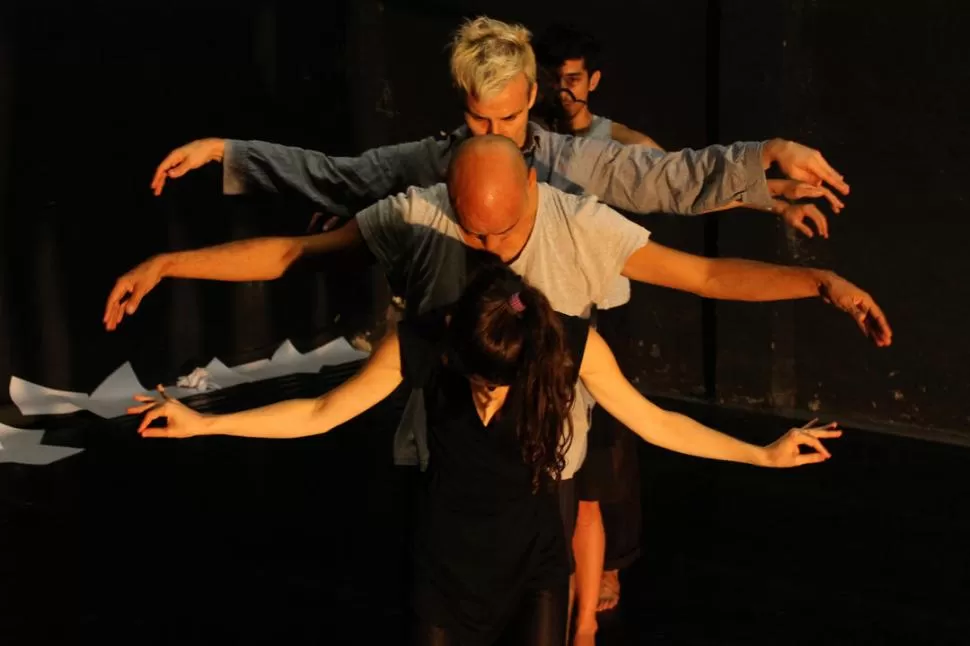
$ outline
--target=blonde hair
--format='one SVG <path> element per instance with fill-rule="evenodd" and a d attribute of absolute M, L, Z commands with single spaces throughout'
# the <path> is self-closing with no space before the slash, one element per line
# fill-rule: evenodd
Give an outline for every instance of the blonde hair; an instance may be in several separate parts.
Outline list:
<path fill-rule="evenodd" d="M 519 24 L 510 24 L 481 16 L 466 22 L 456 31 L 452 41 L 450 66 L 453 81 L 456 87 L 472 97 L 483 99 L 501 90 L 520 73 L 525 73 L 530 90 L 536 81 L 536 59 L 530 42 L 531 34 L 527 28 Z"/>

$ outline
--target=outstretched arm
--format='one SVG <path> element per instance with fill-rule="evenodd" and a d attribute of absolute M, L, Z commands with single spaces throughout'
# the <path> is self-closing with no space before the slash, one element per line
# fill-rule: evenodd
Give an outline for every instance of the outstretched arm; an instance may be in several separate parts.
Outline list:
<path fill-rule="evenodd" d="M 697 150 L 687 149 L 666 153 L 644 146 L 624 146 L 620 142 L 550 135 L 549 143 L 553 148 L 552 157 L 553 173 L 594 195 L 613 207 L 636 213 L 700 214 L 734 203 L 741 203 L 752 208 L 770 210 L 773 206 L 764 171 L 776 163 L 788 177 L 817 186 L 827 183 L 844 195 L 850 188 L 818 151 L 793 142 L 777 139 L 764 142 L 735 143 L 730 146 L 711 146 Z"/>
<path fill-rule="evenodd" d="M 273 192 L 292 192 L 307 198 L 329 214 L 345 220 L 377 200 L 412 186 L 429 186 L 444 180 L 450 143 L 449 139 L 427 138 L 419 141 L 371 149 L 356 157 L 333 157 L 320 152 L 265 142 L 219 139 L 204 139 L 191 142 L 172 151 L 156 169 L 151 185 L 156 196 L 161 193 L 167 179 L 180 177 L 192 170 L 212 161 L 223 162 L 223 190 L 225 194 L 239 194 L 257 190 Z"/>
<path fill-rule="evenodd" d="M 133 314 L 146 294 L 164 278 L 184 278 L 226 281 L 247 281 L 272 280 L 280 277 L 299 259 L 314 256 L 319 256 L 363 247 L 363 239 L 354 220 L 337 230 L 312 236 L 270 237 L 238 241 L 201 249 L 161 254 L 142 263 L 119 278 L 108 298 L 103 319 L 107 330 L 114 330 L 126 314 Z"/>
<path fill-rule="evenodd" d="M 688 292 L 707 298 L 744 301 L 773 301 L 819 297 L 851 315 L 864 334 L 871 336 L 878 346 L 887 346 L 891 344 L 892 332 L 884 314 L 869 294 L 830 271 L 798 267 L 789 267 L 742 259 L 708 258 L 682 252 L 651 242 L 637 249 L 628 259 L 621 273 L 630 279 Z"/>
<path fill-rule="evenodd" d="M 819 429 L 814 428 L 792 429 L 773 444 L 763 447 L 747 443 L 705 426 L 686 416 L 660 408 L 642 396 L 622 374 L 609 347 L 598 333 L 590 331 L 579 376 L 599 404 L 614 417 L 646 441 L 669 450 L 704 458 L 738 462 L 767 467 L 790 467 L 821 462 L 831 457 L 819 438 L 838 438 L 842 434 L 832 425 Z M 815 451 L 801 455 L 798 446 L 807 446 Z"/>
<path fill-rule="evenodd" d="M 135 397 L 141 404 L 128 409 L 129 414 L 146 413 L 137 431 L 144 437 L 182 438 L 200 435 L 228 435 L 274 439 L 293 438 L 325 433 L 363 413 L 390 395 L 402 380 L 398 336 L 392 332 L 381 341 L 363 368 L 349 380 L 319 398 L 291 400 L 232 414 L 202 414 L 167 396 L 160 386 L 161 401 L 142 396 Z M 156 419 L 166 419 L 165 427 L 148 428 Z"/>
<path fill-rule="evenodd" d="M 834 213 L 839 213 L 844 206 L 840 199 L 828 188 L 791 180 L 770 179 L 766 183 L 771 199 L 758 204 L 751 204 L 738 200 L 733 200 L 725 204 L 704 209 L 702 213 L 713 213 L 738 208 L 747 208 L 771 213 L 777 215 L 790 227 L 810 238 L 814 237 L 816 230 L 824 239 L 829 237 L 828 218 L 812 203 L 792 203 L 803 198 L 824 198 L 828 200 Z M 642 145 L 662 151 L 661 147 L 647 135 L 614 121 L 611 133 L 613 140 L 624 145 Z M 809 221 L 814 227 L 809 226 Z"/>

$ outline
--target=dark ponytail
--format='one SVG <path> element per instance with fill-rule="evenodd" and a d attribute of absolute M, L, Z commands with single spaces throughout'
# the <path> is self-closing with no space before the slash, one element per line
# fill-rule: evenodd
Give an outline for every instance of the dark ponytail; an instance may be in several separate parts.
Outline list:
<path fill-rule="evenodd" d="M 558 480 L 565 465 L 565 453 L 571 443 L 573 430 L 570 415 L 575 389 L 575 367 L 566 346 L 563 324 L 545 296 L 503 265 L 496 263 L 481 269 L 469 284 L 453 310 L 449 331 L 449 353 L 457 368 L 469 376 L 476 376 L 494 384 L 511 385 L 521 398 L 517 403 L 519 417 L 516 425 L 523 461 L 531 468 L 533 491 L 538 490 L 544 477 Z"/>

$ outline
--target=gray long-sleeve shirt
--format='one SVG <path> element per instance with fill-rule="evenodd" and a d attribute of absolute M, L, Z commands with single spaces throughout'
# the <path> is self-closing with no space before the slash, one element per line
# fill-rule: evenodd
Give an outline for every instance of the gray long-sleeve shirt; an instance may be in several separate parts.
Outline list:
<path fill-rule="evenodd" d="M 530 122 L 524 154 L 540 180 L 568 193 L 594 195 L 617 209 L 635 213 L 659 212 L 692 215 L 738 200 L 756 207 L 770 208 L 771 201 L 762 164 L 762 142 L 751 142 L 666 153 L 644 146 L 625 146 L 615 142 L 552 133 Z M 255 190 L 275 192 L 293 191 L 311 200 L 329 214 L 346 219 L 380 199 L 413 187 L 428 187 L 445 180 L 451 152 L 471 134 L 465 125 L 446 136 L 368 150 L 358 157 L 331 157 L 319 152 L 258 141 L 227 140 L 224 159 L 224 193 L 239 194 Z"/>

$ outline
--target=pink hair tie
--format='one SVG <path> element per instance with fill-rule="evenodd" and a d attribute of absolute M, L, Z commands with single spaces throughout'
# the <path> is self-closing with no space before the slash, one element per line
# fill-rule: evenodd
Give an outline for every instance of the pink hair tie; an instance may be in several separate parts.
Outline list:
<path fill-rule="evenodd" d="M 522 301 L 520 297 L 520 293 L 516 292 L 511 296 L 509 298 L 509 304 L 513 310 L 517 313 L 522 313 L 525 309 L 525 305 Z"/>

